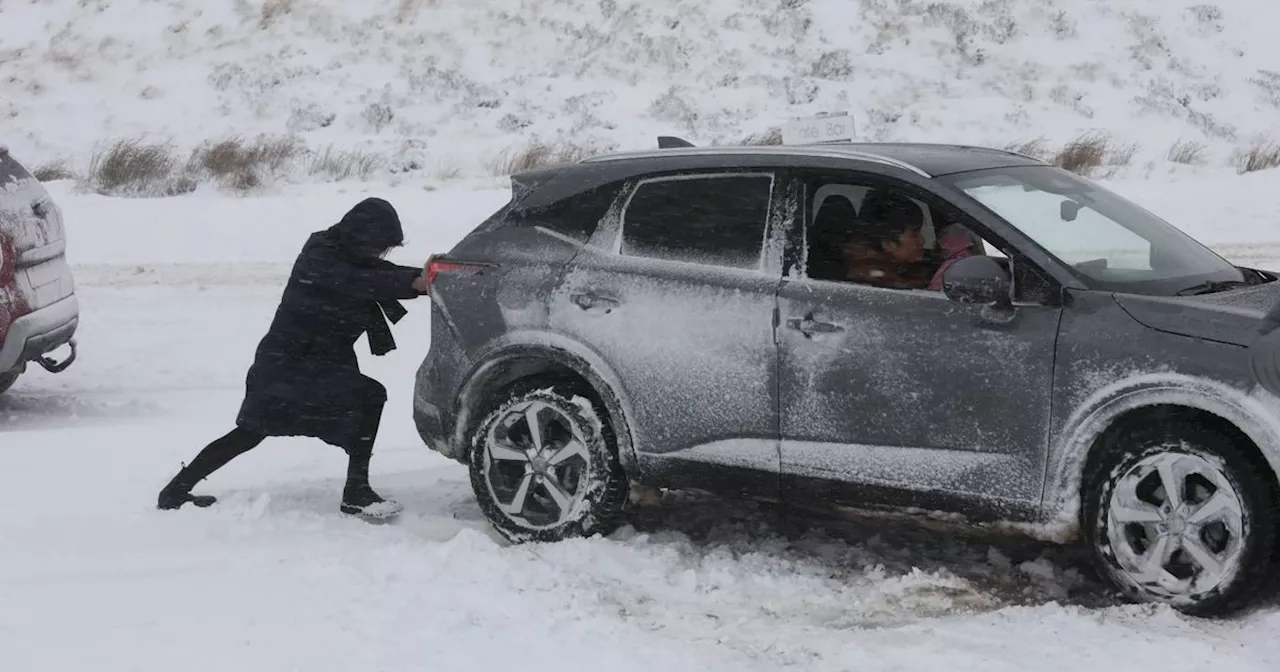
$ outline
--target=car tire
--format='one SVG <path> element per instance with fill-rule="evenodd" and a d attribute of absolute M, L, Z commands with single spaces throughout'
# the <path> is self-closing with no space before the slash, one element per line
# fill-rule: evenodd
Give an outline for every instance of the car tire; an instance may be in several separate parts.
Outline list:
<path fill-rule="evenodd" d="M 10 389 L 22 373 L 22 369 L 20 368 L 4 373 L 0 373 L 0 394 L 3 394 Z"/>
<path fill-rule="evenodd" d="M 1086 485 L 1083 512 L 1084 532 L 1097 571 L 1131 602 L 1164 604 L 1192 616 L 1226 616 L 1243 608 L 1256 598 L 1271 591 L 1278 521 L 1276 495 L 1256 464 L 1228 436 L 1187 421 L 1172 421 L 1134 431 L 1098 460 Z M 1176 499 L 1167 498 L 1167 491 L 1176 490 Z"/>
<path fill-rule="evenodd" d="M 469 437 L 468 463 L 473 491 L 486 518 L 503 537 L 512 542 L 552 541 L 610 533 L 620 524 L 630 485 L 617 457 L 617 449 L 606 411 L 585 391 L 574 385 L 525 383 L 508 389 L 489 405 L 490 410 Z M 536 436 L 529 428 L 538 425 Z"/>

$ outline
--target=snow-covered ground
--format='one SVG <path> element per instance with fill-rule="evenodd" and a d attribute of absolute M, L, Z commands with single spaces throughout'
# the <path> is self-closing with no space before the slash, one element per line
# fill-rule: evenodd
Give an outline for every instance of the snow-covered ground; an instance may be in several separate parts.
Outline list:
<path fill-rule="evenodd" d="M 488 0 L 484 2 L 273 0 L 0 0 L 0 109 L 4 138 L 25 162 L 69 159 L 83 171 L 95 144 L 123 135 L 172 140 L 182 151 L 229 135 L 295 134 L 311 147 L 363 148 L 386 157 L 388 170 L 410 172 L 415 180 L 488 174 L 496 157 L 533 139 L 596 148 L 652 147 L 656 134 L 683 134 L 699 144 L 736 141 L 799 116 L 832 110 L 852 113 L 862 138 L 1003 144 L 1043 138 L 1055 147 L 1085 131 L 1102 130 L 1136 147 L 1131 170 L 1143 175 L 1180 140 L 1205 144 L 1206 165 L 1221 167 L 1237 151 L 1268 135 L 1280 137 L 1280 43 L 1273 38 L 1280 5 L 1260 0 L 1186 1 L 1116 0 Z"/>
<path fill-rule="evenodd" d="M 362 366 L 391 390 L 373 465 L 374 486 L 408 505 L 401 522 L 379 528 L 338 516 L 343 453 L 307 439 L 270 440 L 200 486 L 222 500 L 213 509 L 158 513 L 154 494 L 185 459 L 232 426 L 247 366 L 301 240 L 367 194 L 387 197 L 401 210 L 409 245 L 393 257 L 410 265 L 446 248 L 508 197 L 497 159 L 533 140 L 592 149 L 653 147 L 656 134 L 680 134 L 700 144 L 734 142 L 813 112 L 850 111 L 863 138 L 1004 145 L 1043 137 L 1051 149 L 1085 131 L 1104 130 L 1135 153 L 1111 184 L 1238 262 L 1280 270 L 1280 169 L 1235 176 L 1235 153 L 1280 132 L 1280 5 L 1253 0 L 1201 3 L 1152 0 L 374 0 L 338 3 L 331 0 L 0 0 L 0 142 L 31 167 L 62 159 L 82 175 L 98 142 L 124 137 L 171 140 L 178 152 L 233 135 L 292 135 L 311 148 L 363 149 L 382 158 L 380 184 L 281 185 L 253 198 L 232 198 L 208 188 L 171 199 L 119 199 L 76 193 L 68 181 L 50 186 L 65 212 L 82 310 L 80 362 L 58 377 L 34 370 L 0 401 L 0 556 L 0 670 L 307 670 L 734 670 L 978 670 L 1280 670 L 1280 604 L 1222 623 L 1110 602 L 1073 552 L 1020 539 L 961 536 L 894 524 L 820 521 L 741 504 L 689 498 L 643 512 L 613 538 L 510 547 L 488 533 L 462 469 L 423 448 L 408 413 L 413 372 L 430 344 L 426 306 L 416 304 L 395 330 L 399 350 L 379 359 L 361 351 Z M 1169 163 L 1169 149 L 1179 140 L 1204 145 L 1200 165 Z"/>
<path fill-rule="evenodd" d="M 442 670 L 774 670 L 1131 671 L 1136 669 L 1266 671 L 1280 668 L 1280 604 L 1224 623 L 1186 618 L 1167 610 L 1111 603 L 1073 552 L 1018 539 L 960 536 L 890 523 L 831 523 L 740 504 L 693 498 L 644 512 L 613 538 L 509 547 L 490 534 L 471 496 L 464 469 L 425 450 L 414 433 L 408 410 L 413 371 L 430 344 L 426 308 L 417 304 L 395 331 L 400 349 L 380 359 L 361 352 L 362 366 L 391 390 L 374 463 L 374 485 L 408 506 L 396 525 L 376 526 L 342 518 L 336 511 L 345 460 L 340 451 L 305 439 L 270 440 L 200 486 L 222 500 L 210 510 L 155 511 L 155 493 L 184 459 L 231 426 L 245 368 L 274 308 L 289 263 L 306 233 L 325 226 L 365 194 L 387 196 L 401 211 L 410 243 L 395 258 L 411 264 L 445 248 L 506 199 L 505 191 L 290 187 L 274 197 L 239 199 L 201 193 L 172 199 L 111 199 L 72 193 L 68 182 L 50 187 L 65 211 L 83 311 L 80 362 L 58 377 L 35 370 L 0 400 L 0 553 L 0 670 L 48 670 Z M 1234 259 L 1280 270 L 1280 170 L 1242 176 L 1112 184 Z"/>

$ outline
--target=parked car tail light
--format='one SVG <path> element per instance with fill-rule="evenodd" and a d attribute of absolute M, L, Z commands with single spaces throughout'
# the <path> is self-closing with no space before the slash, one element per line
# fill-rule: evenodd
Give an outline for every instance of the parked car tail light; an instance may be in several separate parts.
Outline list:
<path fill-rule="evenodd" d="M 442 273 L 454 274 L 459 273 L 470 275 L 478 274 L 487 268 L 496 268 L 495 264 L 481 262 L 461 261 L 449 259 L 439 255 L 434 255 L 429 258 L 427 265 L 428 294 L 433 287 L 437 276 Z"/>
<path fill-rule="evenodd" d="M 15 270 L 16 256 L 13 252 L 11 242 L 5 237 L 0 234 L 0 285 L 4 285 L 11 281 Z"/>

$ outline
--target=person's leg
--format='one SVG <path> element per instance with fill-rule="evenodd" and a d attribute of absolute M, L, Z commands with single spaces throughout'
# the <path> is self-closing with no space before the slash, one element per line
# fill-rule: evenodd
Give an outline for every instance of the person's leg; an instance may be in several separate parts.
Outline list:
<path fill-rule="evenodd" d="M 160 492 L 157 505 L 161 509 L 176 509 L 189 502 L 201 507 L 207 507 L 217 500 L 211 496 L 194 496 L 190 491 L 198 482 L 206 478 L 238 456 L 257 446 L 265 439 L 263 435 L 237 426 L 227 434 L 215 440 L 204 448 L 189 465 L 185 465 Z"/>
<path fill-rule="evenodd" d="M 358 514 L 377 517 L 385 517 L 399 512 L 401 508 L 397 502 L 385 500 L 374 491 L 369 482 L 369 466 L 386 398 L 385 387 L 369 378 L 364 399 L 359 433 L 352 445 L 344 447 L 349 457 L 348 471 L 343 493 L 341 509 L 344 513 Z"/>

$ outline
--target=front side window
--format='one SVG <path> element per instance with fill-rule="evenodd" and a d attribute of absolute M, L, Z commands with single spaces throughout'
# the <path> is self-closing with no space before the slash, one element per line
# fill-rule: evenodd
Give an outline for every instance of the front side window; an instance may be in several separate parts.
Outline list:
<path fill-rule="evenodd" d="M 953 185 L 1003 219 L 1067 265 L 1091 288 L 1110 291 L 1168 295 L 1191 291 L 1217 283 L 1240 283 L 1245 279 L 1241 271 L 1170 224 L 1119 195 L 1058 168 L 1031 166 L 988 170 L 949 178 Z"/>
<path fill-rule="evenodd" d="M 676 178 L 660 178 L 640 184 L 628 203 L 623 216 L 620 252 L 625 255 L 755 270 L 760 264 L 765 237 L 773 176 L 766 174 L 745 175 L 683 176 Z"/>

